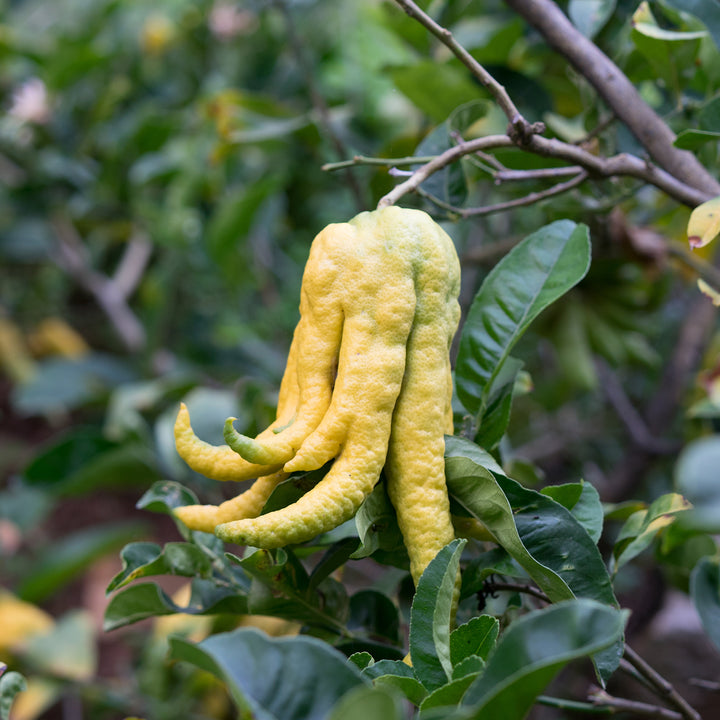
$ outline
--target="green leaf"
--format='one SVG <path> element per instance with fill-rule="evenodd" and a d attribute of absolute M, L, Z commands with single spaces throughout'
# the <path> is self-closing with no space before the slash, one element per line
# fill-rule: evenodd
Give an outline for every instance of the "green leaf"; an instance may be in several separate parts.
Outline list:
<path fill-rule="evenodd" d="M 695 151 L 704 145 L 709 142 L 718 142 L 720 139 L 720 133 L 716 132 L 701 130 L 688 129 L 680 132 L 673 143 L 674 146 L 684 150 Z"/>
<path fill-rule="evenodd" d="M 685 447 L 679 456 L 675 469 L 675 483 L 677 490 L 692 504 L 693 509 L 682 517 L 682 522 L 696 529 L 714 533 L 720 532 L 720 485 L 718 481 L 717 469 L 720 465 L 720 435 L 716 434 L 696 440 Z"/>
<path fill-rule="evenodd" d="M 109 592 L 126 585 L 136 579 L 147 576 L 168 574 L 189 577 L 199 576 L 208 578 L 212 569 L 212 562 L 209 556 L 198 546 L 188 543 L 167 543 L 164 547 L 148 542 L 136 542 L 128 545 L 123 548 L 120 555 L 123 566 L 122 570 L 112 580 L 107 588 Z"/>
<path fill-rule="evenodd" d="M 454 679 L 434 691 L 423 700 L 420 706 L 420 718 L 425 718 L 428 711 L 434 708 L 447 707 L 454 707 L 458 706 L 467 690 L 479 675 L 479 670 Z"/>
<path fill-rule="evenodd" d="M 499 633 L 499 620 L 489 615 L 481 615 L 456 628 L 450 635 L 450 653 L 452 665 L 456 666 L 468 657 L 477 656 L 486 659 L 494 646 Z"/>
<path fill-rule="evenodd" d="M 177 637 L 170 637 L 170 655 L 172 659 L 188 662 L 217 676 L 226 684 L 243 717 L 252 715 L 260 720 L 325 720 L 332 709 L 347 692 L 365 682 L 359 670 L 347 662 L 345 657 L 320 640 L 304 636 L 289 638 L 271 638 L 254 629 L 239 629 L 232 632 L 213 635 L 197 646 Z"/>
<path fill-rule="evenodd" d="M 524 569 L 553 602 L 576 597 L 588 597 L 617 607 L 609 575 L 595 543 L 586 531 L 567 509 L 547 496 L 524 487 L 497 471 L 493 474 L 469 457 L 482 458 L 473 444 L 460 438 L 446 437 L 446 475 L 451 496 L 488 527 L 500 544 Z M 622 652 L 621 644 L 604 651 L 594 659 L 600 682 L 605 682 L 616 669 Z"/>
<path fill-rule="evenodd" d="M 390 76 L 398 90 L 411 100 L 423 113 L 436 123 L 442 123 L 459 106 L 477 99 L 478 95 L 478 87 L 473 83 L 465 69 L 455 64 L 441 64 L 434 60 L 423 60 L 412 65 L 398 66 L 390 69 Z"/>
<path fill-rule="evenodd" d="M 58 442 L 39 454 L 24 470 L 23 475 L 29 485 L 42 487 L 61 496 L 86 494 L 98 488 L 127 487 L 129 483 L 146 485 L 158 478 L 152 455 L 146 448 L 138 444 L 119 444 L 108 440 L 100 431 L 90 428 L 81 428 L 68 434 Z"/>
<path fill-rule="evenodd" d="M 395 565 L 400 559 L 402 567 L 407 568 L 409 563 L 401 532 L 397 524 L 396 514 L 387 494 L 385 483 L 380 481 L 358 509 L 354 519 L 361 545 L 353 554 L 352 558 L 359 559 L 373 555 L 382 560 L 392 560 Z"/>
<path fill-rule="evenodd" d="M 546 226 L 529 236 L 500 261 L 485 279 L 473 302 L 462 330 L 456 369 L 457 397 L 480 424 L 486 411 L 492 386 L 512 348 L 540 312 L 579 282 L 587 272 L 590 261 L 590 247 L 588 228 L 565 219 Z"/>
<path fill-rule="evenodd" d="M 563 579 L 549 568 L 536 560 L 524 545 L 516 526 L 513 510 L 505 494 L 492 473 L 463 454 L 466 446 L 472 444 L 467 441 L 450 442 L 450 438 L 446 438 L 446 477 L 451 495 L 465 510 L 485 524 L 501 546 L 522 566 L 553 602 L 573 598 L 573 593 Z"/>
<path fill-rule="evenodd" d="M 401 696 L 389 686 L 380 685 L 373 687 L 361 687 L 354 688 L 341 698 L 327 717 L 327 720 L 366 720 L 370 718 L 374 720 L 404 720 L 406 716 L 404 710 Z"/>
<path fill-rule="evenodd" d="M 44 552 L 40 561 L 31 568 L 18 588 L 18 595 L 26 601 L 36 603 L 50 596 L 60 588 L 85 571 L 94 560 L 115 552 L 133 538 L 142 532 L 144 526 L 137 523 L 116 523 L 91 527 L 56 540 L 50 550 Z"/>
<path fill-rule="evenodd" d="M 143 495 L 136 504 L 136 508 L 172 515 L 172 512 L 175 508 L 187 505 L 198 504 L 198 498 L 193 492 L 179 483 L 171 481 L 158 481 L 147 491 Z"/>
<path fill-rule="evenodd" d="M 683 496 L 673 493 L 668 493 L 656 499 L 647 510 L 642 510 L 630 516 L 618 534 L 613 551 L 613 571 L 616 571 L 647 548 L 661 531 L 675 521 L 675 515 L 690 510 L 690 505 Z"/>
<path fill-rule="evenodd" d="M 317 587 L 311 590 L 309 575 L 294 553 L 285 547 L 277 550 L 257 550 L 242 560 L 229 555 L 254 579 L 248 597 L 248 608 L 251 613 L 269 615 L 302 622 L 318 627 L 322 627 L 343 635 L 344 623 L 347 617 L 348 605 L 347 596 L 342 585 L 328 578 Z"/>
<path fill-rule="evenodd" d="M 350 597 L 350 613 L 347 628 L 354 633 L 361 630 L 370 637 L 384 638 L 393 643 L 400 643 L 400 625 L 398 608 L 388 596 L 376 590 L 369 589 L 358 591 Z"/>
<path fill-rule="evenodd" d="M 266 200 L 280 188 L 281 177 L 277 174 L 269 174 L 251 184 L 230 190 L 217 207 L 207 225 L 206 234 L 206 244 L 210 255 L 228 278 L 236 281 L 248 273 L 251 266 L 247 261 L 247 239 L 253 228 L 258 212 Z"/>
<path fill-rule="evenodd" d="M 548 486 L 542 489 L 541 493 L 550 497 L 571 511 L 576 520 L 581 524 L 596 545 L 602 534 L 604 521 L 603 508 L 598 492 L 592 485 L 584 481 L 555 486 Z"/>
<path fill-rule="evenodd" d="M 690 583 L 690 593 L 702 622 L 704 628 L 712 642 L 720 650 L 720 557 L 703 557 L 692 572 Z"/>
<path fill-rule="evenodd" d="M 487 408 L 474 440 L 484 448 L 490 451 L 496 447 L 502 438 L 509 424 L 511 408 L 518 376 L 524 363 L 509 356 L 492 384 L 488 396 Z"/>
<path fill-rule="evenodd" d="M 402 692 L 410 702 L 419 705 L 427 695 L 427 691 L 415 676 L 412 668 L 402 660 L 393 660 L 385 659 L 368 665 L 363 671 L 364 676 L 373 680 L 373 685 L 386 685 L 397 689 Z"/>
<path fill-rule="evenodd" d="M 26 690 L 28 686 L 25 679 L 19 672 L 11 671 L 0 675 L 0 720 L 9 720 L 11 707 L 17 694 Z M 0 662 L 0 673 L 5 670 L 7 666 Z"/>
<path fill-rule="evenodd" d="M 468 689 L 463 698 L 463 705 L 472 708 L 471 718 L 502 718 L 506 720 L 522 720 L 540 693 L 567 663 L 581 657 L 590 656 L 620 640 L 622 636 L 627 613 L 587 599 L 578 599 L 564 602 L 533 612 L 513 622 L 505 632 L 488 660 L 485 670 Z"/>
<path fill-rule="evenodd" d="M 701 21 L 708 29 L 711 34 L 716 45 L 720 48 L 720 7 L 715 0 L 664 0 L 669 4 L 677 9 L 692 15 Z"/>
<path fill-rule="evenodd" d="M 433 690 L 445 684 L 452 676 L 452 664 L 450 656 L 450 624 L 452 620 L 455 588 L 461 552 L 466 544 L 466 540 L 454 540 L 440 551 L 430 563 L 420 578 L 412 605 L 410 624 L 410 654 L 413 668 L 417 677 L 426 689 Z"/>
<path fill-rule="evenodd" d="M 421 184 L 420 189 L 431 196 L 443 202 L 456 206 L 462 205 L 467 196 L 467 185 L 461 161 L 448 165 L 432 175 Z M 426 157 L 440 155 L 456 143 L 450 133 L 448 122 L 446 122 L 436 128 L 425 137 L 415 150 L 414 155 L 420 157 Z"/>
<path fill-rule="evenodd" d="M 694 65 L 694 61 L 700 46 L 700 40 L 707 35 L 707 31 L 680 31 L 670 30 L 659 26 L 650 9 L 648 3 L 644 0 L 633 15 L 631 37 L 636 48 L 648 61 L 656 73 L 673 92 L 679 97 L 682 91 L 681 79 L 683 70 Z"/>
<path fill-rule="evenodd" d="M 206 614 L 227 613 L 248 614 L 247 599 L 242 588 L 220 587 L 206 580 L 196 579 L 192 583 L 192 593 L 187 607 L 177 606 L 168 595 L 154 583 L 142 583 L 130 586 L 119 591 L 110 600 L 105 612 L 104 630 L 108 631 L 151 617 L 180 613 L 191 614 Z"/>
<path fill-rule="evenodd" d="M 615 9 L 617 0 L 570 0 L 568 7 L 568 14 L 572 22 L 582 34 L 591 39 L 601 30 L 610 18 Z"/>

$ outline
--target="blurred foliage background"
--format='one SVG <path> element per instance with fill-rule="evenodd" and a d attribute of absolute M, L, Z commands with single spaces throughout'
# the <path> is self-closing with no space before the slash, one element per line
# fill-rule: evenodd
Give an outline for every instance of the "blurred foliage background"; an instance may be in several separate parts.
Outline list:
<path fill-rule="evenodd" d="M 105 585 L 118 568 L 117 550 L 132 539 L 176 540 L 174 526 L 134 510 L 135 500 L 158 478 L 182 481 L 210 503 L 233 493 L 190 472 L 174 454 L 171 428 L 178 400 L 187 398 L 199 436 L 220 443 L 223 418 L 235 414 L 250 435 L 270 421 L 294 323 L 302 271 L 312 238 L 322 226 L 370 208 L 397 182 L 386 165 L 369 164 L 328 172 L 323 165 L 360 156 L 386 158 L 437 155 L 458 137 L 505 132 L 505 119 L 465 69 L 391 2 L 176 0 L 0 0 L 0 256 L 0 582 L 0 605 L 27 614 L 15 638 L 0 621 L 0 656 L 13 657 L 36 683 L 15 716 L 20 720 L 36 717 L 111 717 L 135 713 L 155 718 L 223 716 L 209 679 L 163 663 L 162 628 L 149 638 L 135 632 L 100 635 Z M 689 259 L 684 232 L 690 209 L 631 179 L 593 180 L 561 196 L 518 209 L 462 219 L 418 195 L 404 200 L 434 213 L 455 240 L 463 262 L 465 309 L 488 270 L 519 239 L 544 224 L 564 216 L 590 225 L 594 262 L 588 279 L 535 324 L 517 352 L 527 371 L 501 451 L 517 478 L 535 485 L 588 479 L 608 502 L 655 496 L 672 488 L 674 462 L 683 444 L 717 429 L 720 401 L 717 319 L 708 300 L 697 300 L 697 263 L 711 275 L 712 245 Z M 720 25 L 672 0 L 649 3 L 657 28 L 684 36 L 661 40 L 632 24 L 637 1 L 571 2 L 560 3 L 577 26 L 607 52 L 708 168 L 717 168 L 720 127 Z M 592 87 L 500 0 L 431 3 L 435 15 L 502 82 L 530 121 L 545 121 L 549 134 L 606 155 L 644 150 L 599 101 Z M 444 201 L 469 207 L 490 205 L 543 189 L 545 181 L 499 182 L 489 161 L 476 156 L 448 168 L 424 188 Z M 529 169 L 560 164 L 511 149 L 494 153 L 507 169 Z M 648 580 L 642 566 L 625 583 L 634 592 Z M 660 586 L 688 581 L 646 570 Z"/>

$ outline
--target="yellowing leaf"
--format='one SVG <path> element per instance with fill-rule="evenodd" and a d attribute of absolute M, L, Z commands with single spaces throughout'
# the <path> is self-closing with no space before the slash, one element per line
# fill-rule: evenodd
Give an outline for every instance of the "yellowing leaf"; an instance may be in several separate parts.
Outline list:
<path fill-rule="evenodd" d="M 700 291 L 711 299 L 714 305 L 720 307 L 720 293 L 714 288 L 702 279 L 697 280 L 698 287 Z"/>
<path fill-rule="evenodd" d="M 32 604 L 21 600 L 8 592 L 0 591 L 0 651 L 8 650 L 21 643 L 30 637 L 39 634 L 48 632 L 54 625 L 52 617 L 39 608 Z"/>
<path fill-rule="evenodd" d="M 720 196 L 719 196 L 702 204 L 694 209 L 689 219 L 687 231 L 689 244 L 693 248 L 700 248 L 708 244 L 720 234 Z"/>

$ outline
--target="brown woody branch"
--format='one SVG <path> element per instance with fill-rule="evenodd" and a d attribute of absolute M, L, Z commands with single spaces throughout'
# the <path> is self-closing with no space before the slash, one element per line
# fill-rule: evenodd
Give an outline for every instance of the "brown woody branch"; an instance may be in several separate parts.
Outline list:
<path fill-rule="evenodd" d="M 538 30 L 550 45 L 569 60 L 574 66 L 594 87 L 619 119 L 623 121 L 658 165 L 683 183 L 704 193 L 708 198 L 720 194 L 720 184 L 697 160 L 692 153 L 678 149 L 673 144 L 676 136 L 667 125 L 645 102 L 627 77 L 594 43 L 579 32 L 553 0 L 506 0 L 508 5 Z"/>

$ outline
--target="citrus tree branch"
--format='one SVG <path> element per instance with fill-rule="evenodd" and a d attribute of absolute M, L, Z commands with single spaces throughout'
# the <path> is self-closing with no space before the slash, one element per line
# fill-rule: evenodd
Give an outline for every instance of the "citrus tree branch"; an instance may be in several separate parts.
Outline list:
<path fill-rule="evenodd" d="M 539 29 L 552 45 L 565 54 L 591 82 L 595 82 L 602 90 L 598 90 L 614 112 L 639 138 L 657 164 L 626 153 L 608 157 L 597 156 L 577 145 L 542 136 L 544 129 L 542 123 L 529 123 L 521 114 L 503 86 L 457 42 L 450 31 L 437 23 L 411 0 L 394 0 L 408 15 L 419 22 L 452 51 L 455 55 L 488 90 L 509 120 L 507 136 L 498 135 L 461 142 L 426 163 L 379 201 L 378 207 L 394 204 L 407 193 L 418 191 L 421 184 L 431 175 L 468 154 L 495 148 L 515 146 L 534 154 L 563 160 L 586 171 L 588 177 L 632 177 L 654 186 L 682 204 L 694 207 L 719 194 L 720 185 L 692 155 L 673 146 L 675 136 L 665 123 L 642 99 L 626 76 L 596 46 L 577 31 L 552 0 L 508 0 L 509 5 Z M 567 48 L 568 42 L 561 37 L 563 33 L 572 38 L 579 49 Z M 357 157 L 352 163 L 359 164 Z"/>
<path fill-rule="evenodd" d="M 720 183 L 700 164 L 692 153 L 676 148 L 673 144 L 676 136 L 663 120 L 647 105 L 626 75 L 590 40 L 575 27 L 553 0 L 506 0 L 507 4 L 540 32 L 549 45 L 569 60 L 578 71 L 591 83 L 613 112 L 631 131 L 658 165 L 684 183 L 712 196 L 720 195 Z"/>

